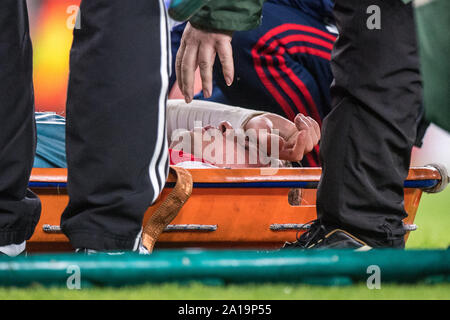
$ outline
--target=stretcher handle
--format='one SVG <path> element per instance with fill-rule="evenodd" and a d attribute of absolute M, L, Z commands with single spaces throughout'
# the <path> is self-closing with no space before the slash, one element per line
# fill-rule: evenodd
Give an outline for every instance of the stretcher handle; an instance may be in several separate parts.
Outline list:
<path fill-rule="evenodd" d="M 448 186 L 450 179 L 447 168 L 444 165 L 435 163 L 436 164 L 430 164 L 426 166 L 434 169 L 438 171 L 441 177 L 441 178 L 436 185 L 430 188 L 424 189 L 425 192 L 430 193 L 437 193 L 442 191 Z"/>

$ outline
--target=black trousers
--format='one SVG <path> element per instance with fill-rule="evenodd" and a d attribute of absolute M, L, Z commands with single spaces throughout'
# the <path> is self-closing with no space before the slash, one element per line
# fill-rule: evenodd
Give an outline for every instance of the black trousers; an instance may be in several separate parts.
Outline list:
<path fill-rule="evenodd" d="M 1 0 L 0 5 L 0 246 L 11 244 L 18 244 L 30 238 L 39 219 L 41 207 L 39 199 L 27 187 L 33 163 L 36 141 L 36 132 L 34 120 L 34 95 L 32 79 L 32 49 L 28 29 L 28 18 L 25 1 L 19 0 Z"/>
<path fill-rule="evenodd" d="M 323 166 L 323 174 L 319 186 L 317 203 L 319 219 L 326 225 L 342 228 L 353 233 L 375 247 L 404 247 L 402 218 L 405 218 L 403 184 L 409 169 L 411 150 L 416 137 L 416 122 L 420 114 L 422 99 L 422 90 L 412 5 L 404 5 L 401 0 L 336 0 L 334 12 L 340 35 L 335 45 L 332 60 L 332 69 L 335 79 L 332 88 L 333 110 L 324 121 L 321 145 L 321 158 Z M 381 24 L 379 29 L 369 29 L 367 21 L 376 12 L 368 9 L 372 5 L 377 5 Z M 369 20 L 370 27 L 377 21 Z"/>
<path fill-rule="evenodd" d="M 165 183 L 168 172 L 168 149 L 165 130 L 165 110 L 169 71 L 169 44 L 166 13 L 163 1 L 132 0 L 82 0 L 79 29 L 75 29 L 70 61 L 70 75 L 67 105 L 67 125 L 66 140 L 68 167 L 68 190 L 70 201 L 61 218 L 61 227 L 75 248 L 89 248 L 99 250 L 133 249 L 141 229 L 143 216 L 146 210 L 158 196 Z M 34 138 L 31 48 L 24 0 L 2 0 L 0 7 L 0 94 L 0 126 L 1 130 L 0 147 L 0 244 L 19 243 L 29 238 L 38 218 L 37 212 L 38 200 L 26 191 L 34 153 Z"/>

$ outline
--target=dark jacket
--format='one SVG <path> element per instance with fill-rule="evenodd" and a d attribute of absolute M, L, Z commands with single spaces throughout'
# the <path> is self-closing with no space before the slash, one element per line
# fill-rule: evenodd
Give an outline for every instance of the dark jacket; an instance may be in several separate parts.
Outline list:
<path fill-rule="evenodd" d="M 334 0 L 269 0 L 266 2 L 270 2 L 278 4 L 282 4 L 296 8 L 300 9 L 303 12 L 319 20 L 321 20 L 325 17 L 332 19 L 333 15 L 332 10 L 333 10 Z"/>
<path fill-rule="evenodd" d="M 262 7 L 264 0 L 212 0 L 190 19 L 192 25 L 197 28 L 210 30 L 239 31 L 249 30 L 258 27 L 261 21 Z"/>
<path fill-rule="evenodd" d="M 231 31 L 241 31 L 250 30 L 259 26 L 261 22 L 262 6 L 265 0 L 214 0 L 205 6 L 194 16 L 190 20 L 191 24 L 200 29 Z M 332 9 L 334 0 L 269 0 L 266 2 L 271 2 L 297 8 L 310 15 L 317 18 L 327 17 L 332 19 Z"/>

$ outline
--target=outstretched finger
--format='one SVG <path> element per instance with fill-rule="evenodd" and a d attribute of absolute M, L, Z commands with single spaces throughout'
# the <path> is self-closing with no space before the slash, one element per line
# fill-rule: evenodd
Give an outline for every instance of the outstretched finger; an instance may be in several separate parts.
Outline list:
<path fill-rule="evenodd" d="M 197 63 L 198 45 L 190 45 L 186 47 L 183 57 L 183 60 L 181 64 L 181 75 L 182 87 L 180 88 L 185 98 L 186 103 L 190 103 L 193 99 L 194 94 L 195 74 L 197 67 Z"/>
<path fill-rule="evenodd" d="M 183 92 L 183 88 L 182 75 L 181 68 L 184 54 L 186 45 L 185 44 L 185 43 L 182 39 L 180 47 L 178 50 L 176 57 L 175 67 L 177 83 L 179 88 L 181 92 Z"/>
<path fill-rule="evenodd" d="M 228 86 L 231 86 L 233 82 L 234 78 L 234 68 L 233 53 L 232 49 L 231 42 L 227 40 L 226 40 L 219 42 L 217 46 L 217 51 L 222 67 L 224 78 Z"/>
<path fill-rule="evenodd" d="M 213 87 L 213 67 L 216 54 L 215 50 L 213 46 L 205 45 L 200 47 L 198 55 L 198 64 L 200 71 L 203 93 L 205 98 L 210 98 L 212 93 Z"/>

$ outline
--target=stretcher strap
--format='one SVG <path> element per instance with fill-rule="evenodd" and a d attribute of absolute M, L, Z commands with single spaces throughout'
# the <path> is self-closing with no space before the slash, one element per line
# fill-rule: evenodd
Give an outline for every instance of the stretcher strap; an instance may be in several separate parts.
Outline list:
<path fill-rule="evenodd" d="M 174 188 L 164 201 L 160 205 L 150 218 L 145 227 L 143 232 L 142 239 L 143 244 L 147 249 L 151 253 L 158 238 L 165 229 L 176 217 L 183 206 L 190 197 L 192 193 L 193 185 L 193 180 L 191 174 L 185 169 L 178 167 L 170 167 L 170 174 L 174 176 L 176 183 Z"/>

